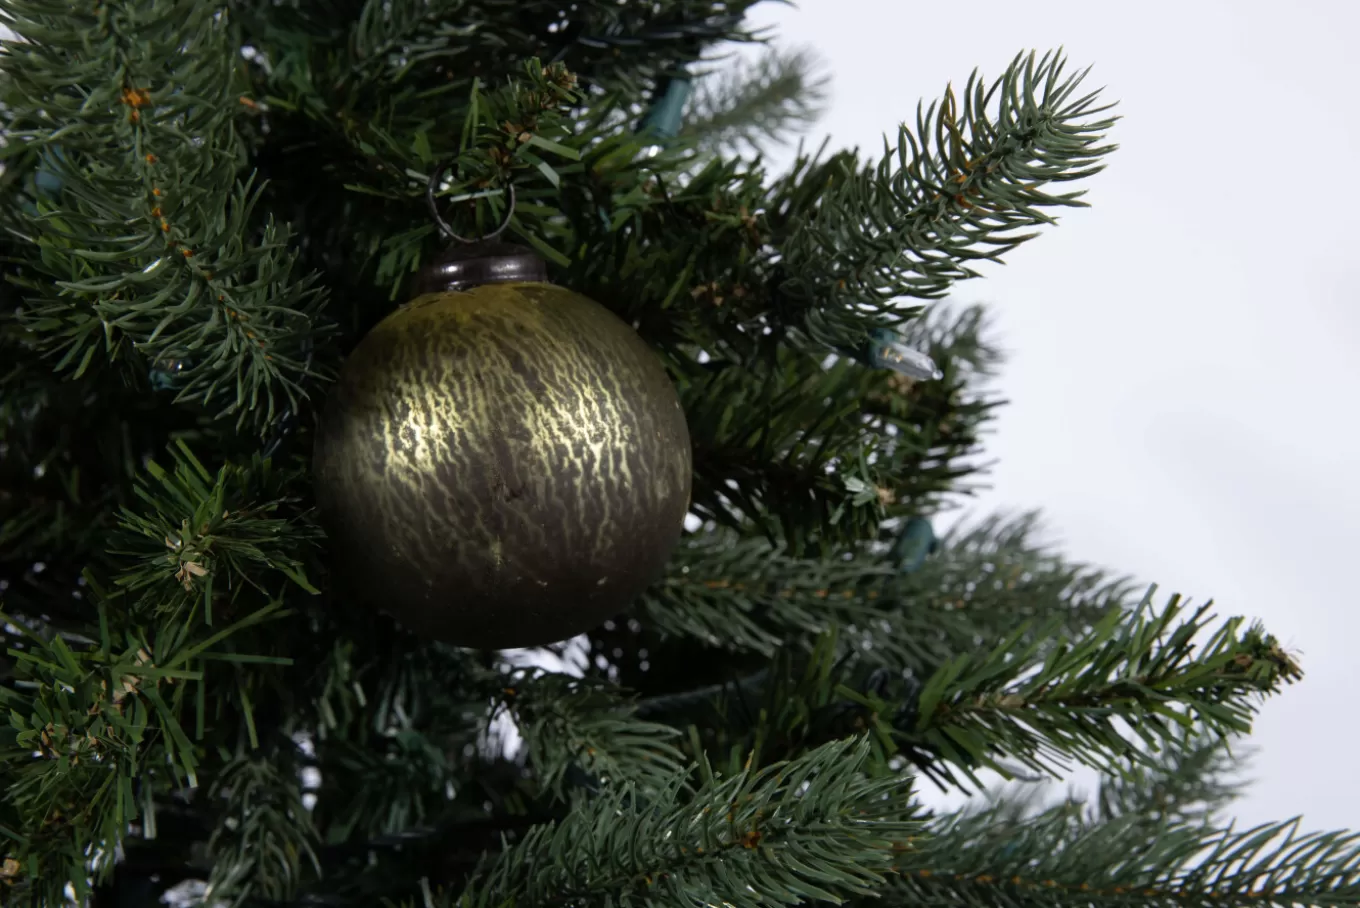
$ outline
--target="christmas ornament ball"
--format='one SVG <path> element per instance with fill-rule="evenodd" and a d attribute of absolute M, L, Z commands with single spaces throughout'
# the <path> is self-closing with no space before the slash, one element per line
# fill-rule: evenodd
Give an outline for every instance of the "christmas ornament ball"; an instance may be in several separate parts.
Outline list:
<path fill-rule="evenodd" d="M 690 440 L 679 398 L 656 355 L 629 326 L 601 305 L 566 288 L 540 281 L 502 281 L 422 294 L 387 317 L 361 341 L 344 366 L 320 420 L 314 453 L 315 493 L 339 577 L 356 594 L 417 633 L 460 646 L 499 649 L 545 645 L 586 631 L 626 608 L 661 572 L 681 533 L 692 489 Z"/>

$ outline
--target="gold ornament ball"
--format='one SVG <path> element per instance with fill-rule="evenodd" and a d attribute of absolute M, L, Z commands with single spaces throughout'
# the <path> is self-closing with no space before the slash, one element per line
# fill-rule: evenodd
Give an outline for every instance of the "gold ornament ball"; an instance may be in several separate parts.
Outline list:
<path fill-rule="evenodd" d="M 456 645 L 487 649 L 538 646 L 583 633 L 622 611 L 660 575 L 681 534 L 690 499 L 692 465 L 689 434 L 679 398 L 656 355 L 629 326 L 601 305 L 561 286 L 536 282 L 501 282 L 424 294 L 388 316 L 362 340 L 345 364 L 323 412 L 314 449 L 315 493 L 343 594 L 359 596 L 413 631 Z"/>

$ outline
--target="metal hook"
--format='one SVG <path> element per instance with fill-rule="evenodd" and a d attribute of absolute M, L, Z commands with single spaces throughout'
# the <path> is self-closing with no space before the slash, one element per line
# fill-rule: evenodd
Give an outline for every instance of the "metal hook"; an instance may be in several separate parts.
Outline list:
<path fill-rule="evenodd" d="M 431 215 L 441 231 L 447 238 L 466 244 L 472 244 L 483 241 L 494 239 L 506 230 L 513 216 L 516 200 L 514 184 L 510 183 L 506 188 L 507 198 L 507 208 L 503 220 L 493 231 L 476 239 L 466 238 L 456 233 L 440 214 L 435 196 L 441 179 L 446 172 L 451 173 L 457 165 L 456 158 L 441 164 L 431 175 L 427 189 L 427 204 Z"/>

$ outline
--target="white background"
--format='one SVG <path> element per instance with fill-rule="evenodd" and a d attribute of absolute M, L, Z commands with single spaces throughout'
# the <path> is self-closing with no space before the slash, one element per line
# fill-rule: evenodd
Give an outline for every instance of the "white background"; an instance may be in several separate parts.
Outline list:
<path fill-rule="evenodd" d="M 915 122 L 917 102 L 939 99 L 950 81 L 959 95 L 976 67 L 990 86 L 1019 51 L 1064 49 L 1069 74 L 1093 66 L 1083 85 L 1118 103 L 1107 170 L 1079 184 L 1061 184 L 1050 193 L 1089 187 L 1090 209 L 1050 209 L 1061 222 L 1005 256 L 1006 264 L 973 264 L 985 277 L 956 285 L 954 303 L 988 303 L 1009 356 L 997 388 L 1008 400 L 987 449 L 999 462 L 972 511 L 1041 508 L 1051 537 L 1066 555 L 1159 584 L 1158 605 L 1172 592 L 1215 602 L 1218 614 L 1255 617 L 1299 655 L 1306 679 L 1265 703 L 1252 738 L 1259 752 L 1246 773 L 1255 781 L 1234 812 L 1241 826 L 1302 815 L 1307 830 L 1360 827 L 1360 785 L 1352 775 L 1356 743 L 1357 648 L 1360 632 L 1351 566 L 1360 542 L 1360 445 L 1356 401 L 1360 392 L 1357 227 L 1360 204 L 1360 52 L 1360 2 L 1087 2 L 975 0 L 967 5 L 896 0 L 803 0 L 796 9 L 773 3 L 757 6 L 753 19 L 777 26 L 781 45 L 812 47 L 832 78 L 830 110 L 806 136 L 813 149 L 829 133 L 832 148 L 856 146 L 875 158 L 900 121 Z M 792 148 L 770 156 L 781 168 Z M 959 800 L 930 795 L 940 807 Z"/>

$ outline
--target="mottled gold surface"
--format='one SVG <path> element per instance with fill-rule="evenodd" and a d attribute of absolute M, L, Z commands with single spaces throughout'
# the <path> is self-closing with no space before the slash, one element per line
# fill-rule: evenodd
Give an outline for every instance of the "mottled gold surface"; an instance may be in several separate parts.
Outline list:
<path fill-rule="evenodd" d="M 451 643 L 488 649 L 539 645 L 582 633 L 625 608 L 660 572 L 679 538 L 689 502 L 691 475 L 690 441 L 678 397 L 655 354 L 626 324 L 595 302 L 553 284 L 510 283 L 423 296 L 390 315 L 359 343 L 327 403 L 315 449 L 316 495 L 345 595 L 355 595 L 387 611 L 411 629 Z"/>

